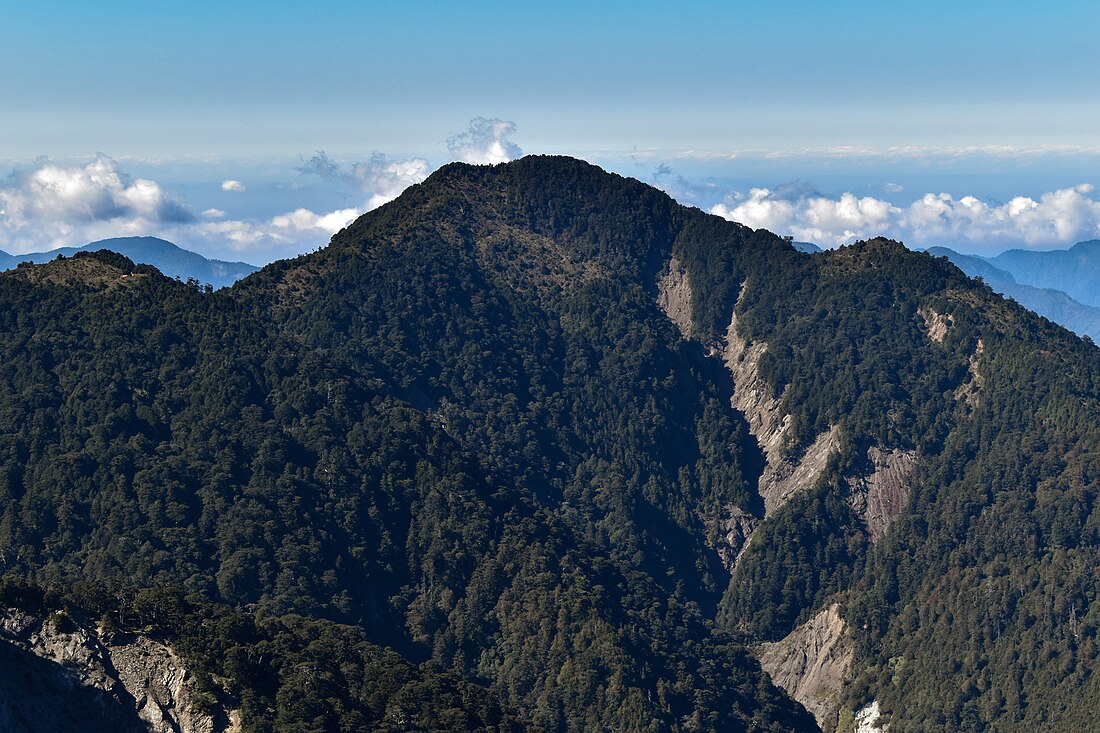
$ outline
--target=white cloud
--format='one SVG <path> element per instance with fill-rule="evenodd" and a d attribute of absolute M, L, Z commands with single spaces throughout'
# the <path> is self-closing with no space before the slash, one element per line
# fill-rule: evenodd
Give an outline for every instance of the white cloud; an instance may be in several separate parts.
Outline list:
<path fill-rule="evenodd" d="M 177 232 L 175 241 L 185 247 L 189 245 L 200 251 L 220 251 L 225 254 L 247 257 L 265 262 L 275 258 L 293 256 L 328 243 L 331 237 L 363 213 L 360 209 L 352 208 L 319 214 L 307 209 L 301 208 L 263 221 L 252 222 L 233 220 L 200 223 L 184 231 Z"/>
<path fill-rule="evenodd" d="M 905 186 L 895 183 L 889 183 L 884 184 L 883 188 L 886 192 L 891 193 L 900 193 L 905 190 Z"/>
<path fill-rule="evenodd" d="M 1057 247 L 1100 236 L 1100 201 L 1093 197 L 1095 189 L 1089 183 L 1042 194 L 1037 200 L 1019 195 L 1006 203 L 988 203 L 971 196 L 956 198 L 949 193 L 926 194 L 906 207 L 896 206 L 884 200 L 845 193 L 834 199 L 815 194 L 802 195 L 793 199 L 764 188 L 752 189 L 748 197 L 737 195 L 711 208 L 711 213 L 757 228 L 763 228 L 826 246 L 835 246 L 879 235 L 896 238 L 915 246 L 966 244 L 979 249 L 991 249 L 1008 246 Z"/>
<path fill-rule="evenodd" d="M 240 180 L 229 179 L 222 181 L 221 186 L 222 191 L 229 192 L 243 192 L 247 190 L 247 188 Z"/>
<path fill-rule="evenodd" d="M 13 172 L 0 187 L 0 237 L 5 248 L 12 252 L 22 252 L 45 245 L 49 247 L 84 243 L 104 232 L 117 232 L 107 236 L 118 236 L 148 230 L 182 225 L 194 221 L 195 217 L 182 201 L 173 197 L 154 181 L 131 177 L 120 169 L 116 161 L 103 154 L 97 154 L 91 162 L 82 166 L 63 166 L 44 158 L 36 161 L 31 169 Z"/>
<path fill-rule="evenodd" d="M 447 141 L 447 146 L 452 158 L 458 161 L 476 164 L 496 164 L 510 161 L 522 156 L 522 149 L 507 138 L 516 132 L 517 125 L 513 122 L 496 118 L 477 117 L 472 120 L 467 130 L 450 136 Z"/>
<path fill-rule="evenodd" d="M 359 190 L 367 196 L 364 206 L 364 210 L 371 210 L 396 198 L 409 186 L 423 181 L 431 172 L 430 164 L 424 158 L 413 158 L 402 160 L 391 160 L 381 153 L 374 153 L 366 161 L 344 166 L 331 158 L 323 151 L 319 152 L 298 168 L 298 172 L 317 175 L 330 180 L 340 181 Z"/>
<path fill-rule="evenodd" d="M 320 214 L 303 208 L 254 222 L 228 219 L 225 211 L 209 207 L 196 217 L 183 201 L 172 196 L 156 181 L 128 176 L 114 159 L 100 153 L 89 164 L 63 165 L 41 158 L 26 170 L 16 171 L 0 184 L 0 249 L 15 254 L 83 244 L 110 237 L 156 235 L 174 242 L 181 246 L 214 257 L 232 256 L 260 262 L 297 254 L 327 243 L 333 234 L 364 212 L 362 208 L 348 208 Z"/>

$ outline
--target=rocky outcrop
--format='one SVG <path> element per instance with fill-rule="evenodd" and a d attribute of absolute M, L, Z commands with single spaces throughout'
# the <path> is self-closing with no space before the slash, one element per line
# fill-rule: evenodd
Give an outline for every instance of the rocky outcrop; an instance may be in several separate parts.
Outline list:
<path fill-rule="evenodd" d="M 942 314 L 930 308 L 921 308 L 918 312 L 922 316 L 928 336 L 931 340 L 937 343 L 943 343 L 947 333 L 954 324 L 954 317 L 949 314 Z"/>
<path fill-rule="evenodd" d="M 979 404 L 979 393 L 984 381 L 979 369 L 981 358 L 984 352 L 984 342 L 978 338 L 974 351 L 969 358 L 968 370 L 970 378 L 956 389 L 954 394 L 955 400 L 964 400 L 971 409 Z"/>
<path fill-rule="evenodd" d="M 760 522 L 758 518 L 738 507 L 731 504 L 725 508 L 725 512 L 722 521 L 722 536 L 718 544 L 717 551 L 724 566 L 731 572 L 746 550 L 753 533 Z"/>
<path fill-rule="evenodd" d="M 887 733 L 890 724 L 883 722 L 878 701 L 874 700 L 859 710 L 855 715 L 855 733 Z"/>
<path fill-rule="evenodd" d="M 771 677 L 773 682 L 798 701 L 812 713 L 823 730 L 830 731 L 836 728 L 840 703 L 841 687 L 850 680 L 853 657 L 853 647 L 844 620 L 840 617 L 838 605 L 834 604 L 795 629 L 785 638 L 777 642 L 762 644 L 757 653 L 761 666 Z"/>
<path fill-rule="evenodd" d="M 911 490 L 913 474 L 917 464 L 917 457 L 914 451 L 886 450 L 873 446 L 866 453 L 867 473 L 848 479 L 851 491 L 849 502 L 853 510 L 863 521 L 871 537 L 872 542 L 877 542 L 886 532 L 908 503 Z"/>
<path fill-rule="evenodd" d="M 790 416 L 782 414 L 779 398 L 771 396 L 771 386 L 759 375 L 759 364 L 767 349 L 766 343 L 761 342 L 749 343 L 739 335 L 737 317 L 735 313 L 727 330 L 723 360 L 734 380 L 733 406 L 744 414 L 751 432 L 767 457 L 778 456 L 782 450 L 785 436 L 790 425 Z"/>
<path fill-rule="evenodd" d="M 45 731 L 139 731 L 151 733 L 232 733 L 240 728 L 236 712 L 223 709 L 211 698 L 204 701 L 192 685 L 193 677 L 169 647 L 146 637 L 117 634 L 104 634 L 74 624 L 60 615 L 42 618 L 17 611 L 0 611 L 0 730 L 17 733 Z"/>
<path fill-rule="evenodd" d="M 836 425 L 819 435 L 801 455 L 792 455 L 786 440 L 792 418 L 782 412 L 780 399 L 771 396 L 771 389 L 759 374 L 759 362 L 767 350 L 767 345 L 761 342 L 750 344 L 738 334 L 736 313 L 734 314 L 727 332 L 723 357 L 734 383 L 733 406 L 744 414 L 751 433 L 756 439 L 765 456 L 766 464 L 759 481 L 759 492 L 764 502 L 766 516 L 778 509 L 800 490 L 812 487 L 820 477 L 830 456 L 839 446 L 839 430 Z"/>
<path fill-rule="evenodd" d="M 672 322 L 676 324 L 685 339 L 690 337 L 692 326 L 692 288 L 688 274 L 676 257 L 672 257 L 667 270 L 658 281 L 658 304 Z"/>
<path fill-rule="evenodd" d="M 839 449 L 840 439 L 839 427 L 835 425 L 828 430 L 820 434 L 808 448 L 798 457 L 781 457 L 777 460 L 769 460 L 760 482 L 760 494 L 764 501 L 766 514 L 770 514 L 781 507 L 796 493 L 802 490 L 812 488 L 825 470 L 829 457 Z"/>

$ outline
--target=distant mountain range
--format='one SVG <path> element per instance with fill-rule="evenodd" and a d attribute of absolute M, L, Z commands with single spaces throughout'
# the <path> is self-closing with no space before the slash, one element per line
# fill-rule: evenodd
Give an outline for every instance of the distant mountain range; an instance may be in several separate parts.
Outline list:
<path fill-rule="evenodd" d="M 110 250 L 126 256 L 138 264 L 152 265 L 169 277 L 184 279 L 193 278 L 202 283 L 208 283 L 215 288 L 228 286 L 257 270 L 255 266 L 242 262 L 230 262 L 206 258 L 199 254 L 182 248 L 168 241 L 154 237 L 123 237 L 100 240 L 80 247 L 65 247 L 48 251 L 15 255 L 0 251 L 0 269 L 11 269 L 21 262 L 46 263 L 62 255 L 68 258 L 81 251 Z"/>
<path fill-rule="evenodd" d="M 993 265 L 1012 274 L 1019 283 L 1044 288 L 1052 288 L 1064 291 L 1073 298 L 1087 305 L 1100 307 L 1100 240 L 1090 240 L 1078 243 L 1068 250 L 1038 251 L 1013 249 L 988 259 Z"/>
<path fill-rule="evenodd" d="M 933 247 L 926 250 L 929 254 L 946 257 L 969 276 L 980 278 L 995 291 L 1081 335 L 1100 341 L 1100 299 L 1100 241 L 1080 242 L 1069 250 L 1041 251 L 1010 250 L 991 258 L 962 254 L 945 247 Z"/>

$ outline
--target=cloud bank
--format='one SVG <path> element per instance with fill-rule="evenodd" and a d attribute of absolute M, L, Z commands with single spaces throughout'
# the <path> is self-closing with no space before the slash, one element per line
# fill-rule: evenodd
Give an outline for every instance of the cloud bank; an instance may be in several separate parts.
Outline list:
<path fill-rule="evenodd" d="M 99 153 L 86 165 L 62 165 L 42 157 L 27 170 L 14 171 L 0 186 L 0 249 L 14 254 L 52 249 L 61 246 L 79 246 L 88 242 L 111 237 L 156 235 L 211 256 L 244 258 L 259 262 L 300 253 L 327 242 L 329 237 L 363 212 L 353 208 L 318 214 L 304 208 L 258 221 L 230 220 L 224 210 L 211 208 L 196 216 L 184 201 L 172 195 L 155 181 L 130 176 L 110 157 Z M 239 182 L 229 180 L 221 185 L 224 191 L 239 191 L 245 188 L 225 185 Z"/>
<path fill-rule="evenodd" d="M 494 118 L 476 117 L 471 121 L 467 130 L 450 136 L 447 141 L 447 148 L 453 160 L 475 164 L 497 164 L 517 159 L 524 154 L 519 146 L 507 139 L 516 132 L 517 126 L 515 122 Z"/>
<path fill-rule="evenodd" d="M 103 231 L 113 232 L 112 237 L 192 224 L 196 218 L 183 201 L 175 198 L 154 181 L 129 177 L 109 155 L 97 154 L 91 162 L 82 166 L 62 166 L 40 158 L 30 170 L 13 172 L 0 187 L 0 233 L 6 246 L 13 252 L 27 251 L 31 248 L 71 244 L 88 236 L 95 238 Z"/>
<path fill-rule="evenodd" d="M 25 170 L 17 170 L 0 184 L 0 248 L 13 254 L 86 244 L 91 241 L 119 236 L 156 235 L 210 256 L 240 258 L 261 263 L 277 258 L 296 255 L 327 243 L 331 236 L 362 214 L 397 198 L 406 188 L 427 178 L 434 168 L 425 158 L 391 159 L 379 152 L 360 162 L 340 163 L 321 151 L 297 167 L 298 173 L 314 175 L 344 184 L 359 194 L 362 204 L 319 213 L 303 207 L 262 219 L 235 219 L 222 208 L 207 208 L 196 215 L 186 203 L 153 180 L 131 177 L 113 158 L 100 153 L 85 165 L 62 165 L 42 157 Z M 446 142 L 452 159 L 475 163 L 501 163 L 521 156 L 522 150 L 508 139 L 516 130 L 515 122 L 479 116 L 462 132 L 450 136 Z M 245 192 L 248 186 L 234 177 L 220 181 L 221 191 L 229 193 Z"/>
<path fill-rule="evenodd" d="M 431 165 L 424 158 L 413 158 L 402 160 L 391 160 L 381 153 L 374 153 L 365 161 L 343 166 L 331 158 L 322 150 L 296 169 L 301 173 L 316 175 L 326 179 L 343 183 L 367 195 L 364 210 L 371 210 L 394 199 L 409 186 L 423 181 L 431 172 Z"/>
<path fill-rule="evenodd" d="M 880 235 L 901 240 L 912 246 L 947 245 L 966 245 L 975 250 L 988 250 L 1010 246 L 1057 247 L 1100 236 L 1100 205 L 1092 185 L 1083 184 L 1046 193 L 1036 198 L 1018 196 L 1005 203 L 987 203 L 973 196 L 957 198 L 947 193 L 927 193 L 907 206 L 897 206 L 872 196 L 858 197 L 848 192 L 835 199 L 810 191 L 788 191 L 753 188 L 748 196 L 734 195 L 729 201 L 713 206 L 709 211 L 727 219 L 826 246 L 837 246 Z"/>

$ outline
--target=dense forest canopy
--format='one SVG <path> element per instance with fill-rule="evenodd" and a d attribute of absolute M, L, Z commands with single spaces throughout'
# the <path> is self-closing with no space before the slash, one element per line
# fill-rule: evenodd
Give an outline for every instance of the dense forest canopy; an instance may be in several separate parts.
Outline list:
<path fill-rule="evenodd" d="M 1100 513 L 1096 511 L 1100 351 L 1004 299 L 946 262 L 881 239 L 810 256 L 780 238 L 680 206 L 652 188 L 567 158 L 532 157 L 497 167 L 454 164 L 338 233 L 320 252 L 270 265 L 231 288 L 210 292 L 109 253 L 89 253 L 0 274 L 0 561 L 9 605 L 53 604 L 161 634 L 209 677 L 210 694 L 238 701 L 248 730 L 722 730 L 814 730 L 815 719 L 771 682 L 752 656 L 756 643 L 782 638 L 825 606 L 838 602 L 857 655 L 841 706 L 850 713 L 877 699 L 895 731 L 1078 729 L 1100 712 L 1095 680 Z M 734 340 L 761 345 L 758 375 L 789 426 L 776 446 L 762 446 L 721 355 Z M 905 506 L 885 535 L 873 534 L 855 499 L 875 455 L 912 456 Z M 826 467 L 772 511 L 762 494 L 774 456 L 796 459 L 834 435 Z M 686 329 L 661 308 L 660 282 L 676 269 L 691 286 Z M 735 563 L 725 553 L 733 510 L 754 532 Z"/>

